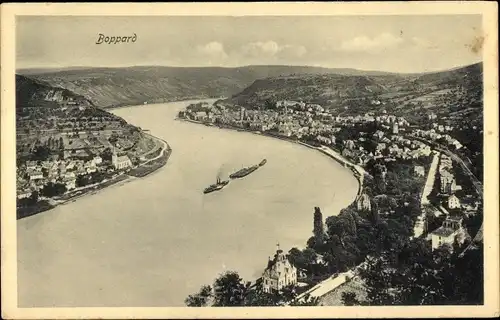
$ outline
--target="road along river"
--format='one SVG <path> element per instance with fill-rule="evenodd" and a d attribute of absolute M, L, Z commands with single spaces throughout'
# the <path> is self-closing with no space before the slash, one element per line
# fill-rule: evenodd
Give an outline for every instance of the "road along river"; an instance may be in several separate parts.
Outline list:
<path fill-rule="evenodd" d="M 18 259 L 18 295 L 20 307 L 114 307 L 119 306 L 142 307 L 181 306 L 186 295 L 197 291 L 202 284 L 209 284 L 223 270 L 237 270 L 244 279 L 252 280 L 260 275 L 266 265 L 268 257 L 274 254 L 277 241 L 285 251 L 294 246 L 303 247 L 312 234 L 314 206 L 320 206 L 325 217 L 336 214 L 354 200 L 359 185 L 350 170 L 320 152 L 292 143 L 249 133 L 226 130 L 174 120 L 177 112 L 191 102 L 178 102 L 116 109 L 112 111 L 134 125 L 150 130 L 151 134 L 167 141 L 173 151 L 167 164 L 153 175 L 109 188 L 37 215 L 17 221 Z M 231 173 L 245 166 L 259 163 L 263 158 L 267 158 L 267 164 L 245 178 L 233 181 L 221 191 L 203 195 L 203 189 L 214 182 L 218 173 L 225 179 Z"/>

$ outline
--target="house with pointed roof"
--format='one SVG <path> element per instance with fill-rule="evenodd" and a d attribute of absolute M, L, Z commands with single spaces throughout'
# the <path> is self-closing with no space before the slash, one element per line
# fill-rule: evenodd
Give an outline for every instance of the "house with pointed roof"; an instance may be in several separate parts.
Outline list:
<path fill-rule="evenodd" d="M 432 251 L 443 246 L 446 245 L 451 248 L 456 240 L 459 244 L 463 244 L 467 238 L 471 237 L 462 225 L 462 218 L 457 216 L 449 216 L 443 222 L 442 226 L 430 233 L 432 244 Z"/>
<path fill-rule="evenodd" d="M 461 207 L 461 204 L 459 198 L 453 194 L 452 195 L 448 197 L 447 201 L 447 205 L 449 209 L 456 209 Z"/>
<path fill-rule="evenodd" d="M 360 195 L 356 202 L 357 208 L 360 211 L 370 211 L 371 209 L 371 204 L 369 196 L 366 194 L 364 193 Z"/>
<path fill-rule="evenodd" d="M 112 159 L 112 163 L 115 169 L 118 170 L 125 169 L 131 167 L 132 165 L 130 158 L 126 155 L 118 156 L 115 149 L 113 149 Z"/>
<path fill-rule="evenodd" d="M 288 286 L 297 284 L 297 271 L 296 266 L 292 265 L 284 253 L 279 247 L 279 244 L 275 255 L 273 259 L 269 259 L 267 268 L 265 270 L 262 277 L 262 281 L 263 291 L 269 293 L 279 291 Z"/>

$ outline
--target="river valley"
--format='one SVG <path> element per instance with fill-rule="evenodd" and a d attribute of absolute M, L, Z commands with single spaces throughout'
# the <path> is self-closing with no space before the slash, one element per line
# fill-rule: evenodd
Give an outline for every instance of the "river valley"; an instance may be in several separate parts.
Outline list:
<path fill-rule="evenodd" d="M 314 206 L 319 206 L 325 218 L 338 212 L 354 200 L 359 185 L 350 170 L 321 153 L 293 143 L 249 133 L 226 130 L 175 120 L 176 114 L 190 102 L 189 101 L 114 109 L 113 113 L 167 141 L 173 150 L 168 163 L 152 175 L 114 186 L 43 213 L 17 221 L 18 269 L 18 294 L 20 307 L 118 307 L 122 306 L 147 307 L 182 306 L 186 296 L 197 291 L 202 284 L 209 284 L 223 270 L 237 270 L 245 280 L 252 280 L 260 275 L 266 265 L 268 257 L 274 254 L 277 241 L 286 252 L 293 246 L 303 247 L 312 234 Z M 203 189 L 215 182 L 219 173 L 224 180 L 231 173 L 247 166 L 257 164 L 264 158 L 268 159 L 266 165 L 244 178 L 232 181 L 221 191 L 203 195 Z"/>

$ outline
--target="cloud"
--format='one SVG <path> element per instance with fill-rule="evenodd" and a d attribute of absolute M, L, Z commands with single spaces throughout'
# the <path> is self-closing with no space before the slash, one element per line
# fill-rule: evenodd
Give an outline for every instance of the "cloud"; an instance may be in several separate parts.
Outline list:
<path fill-rule="evenodd" d="M 277 57 L 275 56 L 294 58 L 301 57 L 307 53 L 307 50 L 304 46 L 287 44 L 281 45 L 274 41 L 268 40 L 270 41 L 261 41 L 253 42 L 242 45 L 239 51 L 240 54 L 246 57 L 256 58 L 260 57 L 264 58 Z"/>
<path fill-rule="evenodd" d="M 289 56 L 300 57 L 304 56 L 307 52 L 307 49 L 303 46 L 288 45 L 284 45 L 281 49 L 280 52 L 284 55 Z"/>
<path fill-rule="evenodd" d="M 365 36 L 361 36 L 348 40 L 342 42 L 340 46 L 340 50 L 350 52 L 380 52 L 386 49 L 397 47 L 399 45 L 403 42 L 403 39 L 395 36 L 389 33 L 383 33 L 372 38 Z"/>
<path fill-rule="evenodd" d="M 198 46 L 197 49 L 199 53 L 211 59 L 217 59 L 222 60 L 227 58 L 228 56 L 226 52 L 222 43 L 216 41 L 212 41 L 204 45 Z"/>
<path fill-rule="evenodd" d="M 196 55 L 191 56 L 191 59 L 201 59 L 211 65 L 224 65 L 231 64 L 240 65 L 260 63 L 274 63 L 278 61 L 297 61 L 303 58 L 308 52 L 304 46 L 291 44 L 280 44 L 275 41 L 270 40 L 268 41 L 262 41 L 250 42 L 226 51 L 224 44 L 217 41 L 212 41 L 196 47 Z"/>
<path fill-rule="evenodd" d="M 272 41 L 260 42 L 254 42 L 248 43 L 240 47 L 240 51 L 243 55 L 252 57 L 263 56 L 261 55 L 268 56 L 273 56 L 279 51 L 280 47 L 276 42 Z"/>

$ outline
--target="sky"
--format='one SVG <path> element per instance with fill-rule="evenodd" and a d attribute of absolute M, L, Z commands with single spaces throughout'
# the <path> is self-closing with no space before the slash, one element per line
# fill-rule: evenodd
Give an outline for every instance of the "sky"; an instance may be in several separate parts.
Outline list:
<path fill-rule="evenodd" d="M 103 67 L 116 67 L 140 65 L 193 66 L 214 66 L 231 67 L 249 65 L 303 65 L 397 72 L 422 72 L 444 70 L 477 62 L 482 60 L 481 53 L 471 49 L 482 30 L 480 15 L 430 15 L 414 16 L 245 16 L 241 17 L 219 16 L 156 16 L 152 17 L 80 16 L 18 16 L 16 20 L 16 68 L 58 68 L 76 66 Z M 100 33 L 106 36 L 138 36 L 135 42 L 112 44 L 96 44 Z"/>

